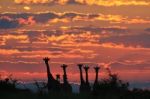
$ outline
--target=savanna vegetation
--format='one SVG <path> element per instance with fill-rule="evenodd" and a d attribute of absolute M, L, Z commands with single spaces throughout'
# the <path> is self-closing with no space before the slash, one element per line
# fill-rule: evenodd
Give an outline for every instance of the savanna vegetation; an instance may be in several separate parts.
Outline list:
<path fill-rule="evenodd" d="M 43 60 L 45 64 L 47 73 L 47 83 L 43 83 L 35 81 L 35 86 L 37 87 L 37 91 L 36 93 L 30 92 L 32 91 L 27 88 L 25 89 L 20 89 L 17 87 L 18 81 L 14 79 L 12 79 L 12 76 L 9 76 L 5 78 L 4 79 L 0 78 L 0 99 L 150 99 L 150 90 L 134 89 L 129 89 L 130 84 L 119 79 L 118 75 L 113 73 L 108 69 L 107 69 L 109 78 L 105 79 L 99 81 L 98 78 L 98 73 L 100 69 L 100 67 L 98 66 L 94 67 L 95 73 L 95 80 L 93 84 L 90 84 L 88 78 L 88 72 L 89 68 L 88 65 L 78 64 L 79 71 L 80 75 L 80 82 L 79 93 L 73 93 L 72 91 L 72 87 L 67 78 L 67 65 L 63 64 L 61 67 L 63 71 L 63 82 L 60 82 L 60 74 L 56 75 L 56 78 L 54 78 L 51 72 L 49 62 L 49 58 L 47 57 L 46 56 Z M 84 80 L 82 68 L 83 69 L 85 70 L 85 78 Z"/>
<path fill-rule="evenodd" d="M 59 92 L 54 92 L 44 93 L 46 92 L 42 91 L 42 88 L 47 86 L 43 83 L 43 87 L 41 87 L 39 86 L 38 82 L 35 82 L 36 87 L 37 85 L 38 91 L 37 93 L 34 93 L 27 89 L 19 89 L 15 86 L 18 84 L 18 81 L 14 79 L 10 76 L 4 79 L 0 79 L 0 99 L 150 99 L 150 92 L 149 90 L 135 89 L 129 90 L 129 83 L 126 83 L 119 79 L 117 75 L 109 73 L 109 78 L 104 80 L 99 81 L 97 85 L 95 87 L 93 84 L 93 88 L 92 91 L 88 92 L 84 92 L 76 94 L 77 93 Z"/>

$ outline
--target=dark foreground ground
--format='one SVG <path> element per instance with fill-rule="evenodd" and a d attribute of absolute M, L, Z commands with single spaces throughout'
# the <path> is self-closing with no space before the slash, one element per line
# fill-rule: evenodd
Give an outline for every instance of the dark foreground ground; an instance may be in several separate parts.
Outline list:
<path fill-rule="evenodd" d="M 150 91 L 146 91 L 137 90 L 123 93 L 121 93 L 119 92 L 103 94 L 104 93 L 100 94 L 101 93 L 97 94 L 90 93 L 82 94 L 72 94 L 70 93 L 71 94 L 67 93 L 69 94 L 63 93 L 58 93 L 42 94 L 37 94 L 29 92 L 3 92 L 0 93 L 0 99 L 150 99 Z"/>

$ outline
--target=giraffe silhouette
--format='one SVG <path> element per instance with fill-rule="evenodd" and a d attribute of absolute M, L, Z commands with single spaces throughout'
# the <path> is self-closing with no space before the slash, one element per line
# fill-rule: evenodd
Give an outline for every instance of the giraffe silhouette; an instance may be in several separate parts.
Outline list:
<path fill-rule="evenodd" d="M 64 64 L 60 67 L 62 67 L 64 74 L 63 75 L 63 79 L 62 90 L 68 93 L 68 92 L 72 92 L 72 88 L 68 81 L 67 76 L 66 70 L 67 66 L 67 65 Z"/>
<path fill-rule="evenodd" d="M 49 63 L 48 63 L 50 59 L 47 57 L 46 57 L 42 60 L 44 60 L 46 66 L 47 72 L 48 83 L 47 84 L 49 93 L 51 91 L 55 91 L 56 92 L 60 91 L 60 82 L 57 80 L 55 80 L 50 70 Z"/>
<path fill-rule="evenodd" d="M 56 76 L 56 80 L 60 83 L 60 75 L 58 73 Z"/>
<path fill-rule="evenodd" d="M 86 92 L 86 84 L 83 78 L 82 70 L 83 64 L 78 64 L 78 65 L 80 72 L 80 85 L 79 89 L 80 93 L 82 93 Z"/>
<path fill-rule="evenodd" d="M 90 92 L 91 90 L 91 89 L 88 78 L 88 74 L 89 66 L 87 64 L 84 68 L 86 75 L 86 84 L 85 82 L 86 86 L 86 92 Z"/>
<path fill-rule="evenodd" d="M 93 87 L 93 91 L 95 91 L 95 92 L 99 89 L 97 89 L 99 84 L 98 79 L 98 74 L 100 67 L 96 66 L 97 67 L 94 67 L 96 75 L 95 74 L 95 79 Z"/>

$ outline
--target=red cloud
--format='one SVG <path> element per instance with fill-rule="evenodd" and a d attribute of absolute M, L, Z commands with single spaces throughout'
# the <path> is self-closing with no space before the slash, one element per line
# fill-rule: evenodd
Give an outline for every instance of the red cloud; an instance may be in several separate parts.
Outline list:
<path fill-rule="evenodd" d="M 31 17 L 28 17 L 28 19 L 20 18 L 18 19 L 19 23 L 19 24 L 28 25 L 32 25 L 36 23 L 36 21 L 35 21 L 33 16 L 29 16 Z"/>

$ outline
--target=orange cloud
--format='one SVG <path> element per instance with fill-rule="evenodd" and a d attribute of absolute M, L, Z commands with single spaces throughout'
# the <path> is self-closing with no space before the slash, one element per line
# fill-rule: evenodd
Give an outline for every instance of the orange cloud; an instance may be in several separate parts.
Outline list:
<path fill-rule="evenodd" d="M 6 46 L 9 40 L 15 40 L 19 43 L 25 44 L 23 43 L 29 43 L 29 40 L 27 35 L 13 35 L 7 34 L 9 35 L 4 35 L 0 36 L 0 39 L 3 39 L 1 40 L 0 41 L 0 45 Z M 14 44 L 14 46 L 15 46 L 15 45 Z"/>
<path fill-rule="evenodd" d="M 53 23 L 59 23 L 57 22 L 69 23 L 71 21 L 69 19 L 65 18 L 62 19 L 56 18 L 51 20 L 48 22 Z"/>
<path fill-rule="evenodd" d="M 35 4 L 39 4 L 39 3 L 43 4 L 48 3 L 52 3 L 65 4 L 69 1 L 67 0 L 56 0 L 58 1 L 52 0 L 14 0 L 15 3 L 20 4 L 24 3 L 25 4 L 31 4 L 31 3 Z"/>
<path fill-rule="evenodd" d="M 53 1 L 51 0 L 14 0 L 14 2 L 19 4 L 22 3 L 28 4 L 33 3 L 48 3 L 49 1 Z"/>
<path fill-rule="evenodd" d="M 30 10 L 31 8 L 28 6 L 27 6 L 22 7 L 26 10 Z"/>
<path fill-rule="evenodd" d="M 18 50 L 12 50 L 0 49 L 0 54 L 5 55 L 10 55 L 20 53 Z"/>
<path fill-rule="evenodd" d="M 29 16 L 31 17 L 28 17 L 28 19 L 19 18 L 19 20 L 18 18 L 19 24 L 28 25 L 32 25 L 36 23 L 36 21 L 35 21 L 33 16 Z"/>
<path fill-rule="evenodd" d="M 148 19 L 144 18 L 140 18 L 139 16 L 139 18 L 135 17 L 136 18 L 131 18 L 127 16 L 117 15 L 108 15 L 100 14 L 99 16 L 94 18 L 94 19 L 91 20 L 94 21 L 98 20 L 103 21 L 109 21 L 111 23 L 119 23 L 132 24 L 150 24 L 149 17 Z"/>
<path fill-rule="evenodd" d="M 138 19 L 131 19 L 126 22 L 128 24 L 150 24 L 150 20 L 140 19 L 136 18 Z"/>
<path fill-rule="evenodd" d="M 100 14 L 99 17 L 94 18 L 97 20 L 109 21 L 112 22 L 118 22 L 119 23 L 125 20 L 127 20 L 128 17 L 124 17 L 120 15 L 106 15 Z"/>
<path fill-rule="evenodd" d="M 150 50 L 147 48 L 143 48 L 139 46 L 134 47 L 132 46 L 125 46 L 124 44 L 120 44 L 110 43 L 104 43 L 100 44 L 100 46 L 108 48 L 120 49 L 124 49 L 135 50 L 143 50 L 141 49 L 146 50 Z"/>
<path fill-rule="evenodd" d="M 1 38 L 3 38 L 4 41 L 6 41 L 10 39 L 22 40 L 20 41 L 24 40 L 22 41 L 27 40 L 28 40 L 28 39 L 27 35 L 17 35 L 19 36 L 13 35 L 2 35 Z"/>
<path fill-rule="evenodd" d="M 141 1 L 137 0 L 74 0 L 74 2 L 72 3 L 78 4 L 78 3 L 82 4 L 91 5 L 108 6 L 115 6 L 130 5 L 143 5 L 147 6 L 150 5 L 150 1 L 140 0 Z M 40 4 L 51 3 L 63 4 L 61 5 L 69 3 L 69 0 L 56 0 L 58 1 L 52 0 L 14 0 L 14 2 L 19 4 L 23 3 L 28 4 L 34 3 L 35 4 L 42 3 Z"/>
<path fill-rule="evenodd" d="M 150 2 L 148 1 L 142 0 L 138 1 L 140 0 L 77 0 L 75 1 L 79 2 L 83 4 L 94 5 L 107 6 L 115 6 L 128 5 L 150 5 Z"/>

